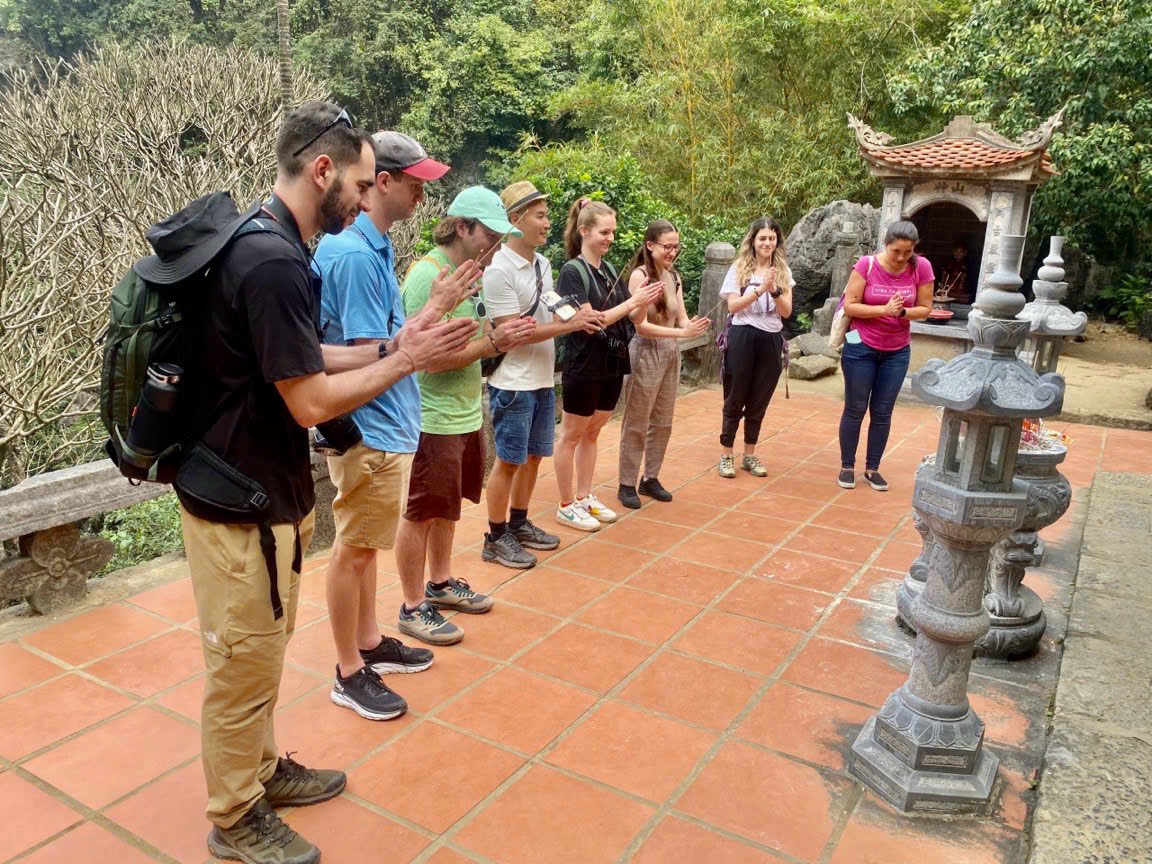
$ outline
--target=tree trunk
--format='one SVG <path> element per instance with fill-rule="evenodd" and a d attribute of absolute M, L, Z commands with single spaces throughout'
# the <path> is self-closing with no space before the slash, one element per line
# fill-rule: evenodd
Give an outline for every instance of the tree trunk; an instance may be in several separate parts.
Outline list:
<path fill-rule="evenodd" d="M 293 100 L 293 95 L 290 24 L 288 0 L 276 0 L 277 24 L 279 51 L 280 81 L 281 85 L 283 109 L 285 113 L 292 108 Z"/>

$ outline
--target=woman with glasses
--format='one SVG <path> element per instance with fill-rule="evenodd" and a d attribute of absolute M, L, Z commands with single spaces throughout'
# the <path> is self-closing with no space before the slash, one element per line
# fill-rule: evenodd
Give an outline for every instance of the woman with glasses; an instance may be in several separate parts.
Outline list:
<path fill-rule="evenodd" d="M 767 471 L 754 453 L 762 422 L 783 368 L 782 359 L 786 344 L 782 334 L 782 319 L 791 316 L 793 279 L 788 264 L 782 231 L 775 219 L 764 217 L 752 223 L 741 244 L 736 260 L 730 268 L 721 287 L 720 296 L 726 300 L 730 317 L 723 363 L 722 381 L 724 397 L 719 474 L 725 478 L 735 478 L 733 447 L 736 433 L 742 418 L 744 425 L 744 448 L 740 467 L 757 477 L 766 477 Z"/>
<path fill-rule="evenodd" d="M 640 494 L 665 503 L 672 500 L 672 494 L 663 487 L 658 478 L 670 437 L 680 374 L 680 350 L 676 340 L 696 338 L 708 331 L 709 319 L 688 316 L 683 297 L 682 279 L 674 264 L 681 251 L 679 232 L 668 220 L 656 220 L 647 227 L 642 244 L 627 268 L 629 292 L 633 295 L 648 283 L 659 282 L 662 291 L 646 309 L 639 309 L 629 315 L 637 332 L 629 345 L 630 372 L 624 383 L 625 406 L 620 440 L 618 500 L 627 508 L 641 508 Z"/>

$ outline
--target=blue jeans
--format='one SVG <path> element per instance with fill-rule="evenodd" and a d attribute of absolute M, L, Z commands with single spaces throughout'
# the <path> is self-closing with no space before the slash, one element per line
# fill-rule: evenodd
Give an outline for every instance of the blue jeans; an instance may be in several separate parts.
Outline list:
<path fill-rule="evenodd" d="M 529 456 L 548 457 L 552 455 L 555 426 L 555 393 L 552 387 L 526 391 L 515 391 L 496 388 L 489 385 L 489 397 L 493 426 L 496 455 L 500 460 L 509 464 L 520 465 L 525 464 Z"/>
<path fill-rule="evenodd" d="M 888 440 L 893 410 L 909 366 L 910 346 L 893 351 L 881 351 L 861 343 L 845 343 L 842 353 L 842 372 L 845 384 L 844 408 L 839 429 L 842 468 L 854 468 L 862 421 L 866 413 L 870 415 L 865 470 L 878 470 Z"/>

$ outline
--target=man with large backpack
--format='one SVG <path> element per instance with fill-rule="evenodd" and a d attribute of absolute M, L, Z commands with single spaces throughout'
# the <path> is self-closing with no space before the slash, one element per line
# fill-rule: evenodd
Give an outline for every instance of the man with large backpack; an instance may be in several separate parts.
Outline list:
<path fill-rule="evenodd" d="M 204 420 L 197 442 L 181 460 L 175 482 L 207 669 L 202 720 L 203 762 L 208 786 L 209 851 L 218 857 L 259 863 L 314 864 L 321 852 L 281 821 L 273 809 L 317 803 L 342 793 L 347 780 L 342 772 L 307 769 L 289 758 L 279 758 L 272 723 L 287 643 L 294 626 L 302 559 L 313 531 L 313 496 L 307 428 L 350 411 L 418 370 L 427 368 L 469 341 L 476 325 L 459 321 L 439 322 L 435 313 L 410 319 L 382 358 L 378 346 L 321 346 L 318 336 L 318 288 L 309 268 L 308 241 L 321 232 L 339 232 L 356 218 L 374 179 L 372 143 L 337 106 L 313 100 L 286 115 L 276 143 L 277 175 L 272 194 L 220 251 L 204 279 L 200 314 L 184 322 L 191 361 L 184 377 L 185 416 Z M 455 305 L 465 289 L 464 281 L 444 278 L 433 291 L 445 309 Z M 169 233 L 195 236 L 195 225 L 178 213 L 167 225 Z M 185 254 L 174 254 L 161 262 L 177 278 Z M 185 276 L 192 277 L 206 265 L 195 254 Z"/>

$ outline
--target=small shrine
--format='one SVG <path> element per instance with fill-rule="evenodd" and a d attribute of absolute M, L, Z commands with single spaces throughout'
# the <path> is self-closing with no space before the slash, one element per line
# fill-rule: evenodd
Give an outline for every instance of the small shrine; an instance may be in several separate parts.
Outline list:
<path fill-rule="evenodd" d="M 937 290 L 959 319 L 964 319 L 987 275 L 995 271 L 999 262 L 1001 235 L 1026 235 L 1033 196 L 1038 188 L 1057 173 L 1047 150 L 1055 129 L 1061 125 L 1062 111 L 1014 142 L 968 116 L 958 115 L 937 135 L 908 144 L 892 145 L 892 136 L 876 131 L 849 113 L 848 124 L 855 132 L 860 152 L 872 175 L 881 179 L 884 185 L 879 231 L 881 238 L 890 223 L 907 219 L 916 224 L 922 238 L 917 251 L 929 259 L 937 276 Z"/>

